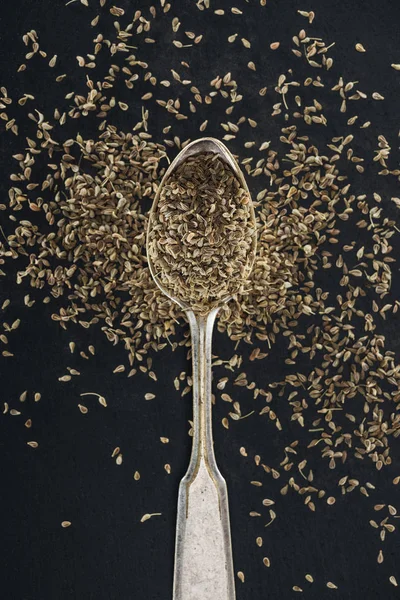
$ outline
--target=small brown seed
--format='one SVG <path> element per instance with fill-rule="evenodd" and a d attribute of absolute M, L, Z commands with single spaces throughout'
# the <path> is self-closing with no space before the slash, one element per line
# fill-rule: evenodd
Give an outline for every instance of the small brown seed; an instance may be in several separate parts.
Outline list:
<path fill-rule="evenodd" d="M 71 526 L 73 524 L 69 521 L 65 521 L 67 520 L 61 522 L 61 526 L 64 528 L 67 528 Z"/>
<path fill-rule="evenodd" d="M 270 559 L 268 557 L 264 557 L 263 560 L 263 562 L 266 567 L 270 567 Z"/>

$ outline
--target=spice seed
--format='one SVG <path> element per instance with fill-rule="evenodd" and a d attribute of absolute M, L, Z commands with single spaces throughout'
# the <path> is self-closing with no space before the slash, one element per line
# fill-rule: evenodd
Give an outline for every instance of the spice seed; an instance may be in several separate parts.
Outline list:
<path fill-rule="evenodd" d="M 328 581 L 326 585 L 329 589 L 338 589 L 338 587 L 332 582 Z"/>
<path fill-rule="evenodd" d="M 61 525 L 63 528 L 67 528 L 71 526 L 72 523 L 69 521 L 63 521 L 62 520 Z"/>
<path fill-rule="evenodd" d="M 140 520 L 140 522 L 144 522 L 150 519 L 154 516 L 161 516 L 162 513 L 145 513 Z"/>

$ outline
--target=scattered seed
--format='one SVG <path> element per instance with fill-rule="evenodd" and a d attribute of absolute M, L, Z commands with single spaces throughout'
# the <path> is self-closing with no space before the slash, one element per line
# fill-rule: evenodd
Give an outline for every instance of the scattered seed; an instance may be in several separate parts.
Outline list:
<path fill-rule="evenodd" d="M 58 378 L 58 380 L 62 382 L 67 382 L 71 380 L 72 379 L 71 375 L 65 375 Z"/>
<path fill-rule="evenodd" d="M 69 521 L 63 521 L 62 520 L 61 525 L 63 528 L 67 528 L 71 526 L 73 524 Z"/>
<path fill-rule="evenodd" d="M 263 562 L 266 567 L 270 567 L 270 559 L 268 557 L 264 557 L 263 560 Z"/>
<path fill-rule="evenodd" d="M 338 587 L 333 583 L 329 581 L 328 581 L 326 585 L 329 589 L 338 589 Z"/>
<path fill-rule="evenodd" d="M 161 513 L 155 513 L 149 514 L 151 513 L 145 513 L 140 520 L 140 522 L 144 522 L 148 520 L 154 516 L 160 516 L 163 514 Z"/>

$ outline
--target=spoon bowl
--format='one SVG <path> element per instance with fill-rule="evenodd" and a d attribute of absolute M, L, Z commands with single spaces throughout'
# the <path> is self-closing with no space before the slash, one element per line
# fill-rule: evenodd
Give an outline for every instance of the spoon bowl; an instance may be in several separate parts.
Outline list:
<path fill-rule="evenodd" d="M 182 310 L 186 311 L 191 309 L 190 305 L 175 296 L 171 295 L 170 291 L 162 284 L 157 276 L 157 270 L 152 260 L 151 255 L 148 250 L 150 246 L 149 241 L 155 216 L 158 206 L 161 193 L 167 181 L 180 165 L 190 157 L 200 153 L 211 153 L 218 154 L 221 158 L 229 167 L 247 193 L 250 200 L 248 207 L 250 214 L 250 219 L 254 228 L 254 232 L 251 250 L 248 257 L 247 270 L 247 276 L 249 275 L 254 263 L 256 252 L 256 222 L 254 208 L 249 190 L 243 173 L 232 154 L 224 144 L 217 139 L 209 137 L 204 137 L 191 142 L 181 150 L 169 166 L 162 179 L 153 202 L 149 215 L 146 244 L 148 265 L 153 279 L 162 292 L 171 300 L 180 306 Z M 221 305 L 231 300 L 232 296 L 229 295 L 221 300 Z"/>

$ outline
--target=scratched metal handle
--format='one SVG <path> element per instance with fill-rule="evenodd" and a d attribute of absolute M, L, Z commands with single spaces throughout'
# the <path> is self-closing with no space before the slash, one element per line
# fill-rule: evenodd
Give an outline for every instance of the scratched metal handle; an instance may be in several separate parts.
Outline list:
<path fill-rule="evenodd" d="M 211 397 L 211 340 L 213 327 L 218 308 L 205 317 L 195 316 L 192 311 L 187 312 L 192 336 L 193 374 L 193 446 L 188 470 L 179 487 L 175 556 L 173 600 L 235 600 L 235 595 L 228 501 L 226 484 L 216 465 L 212 442 Z"/>

